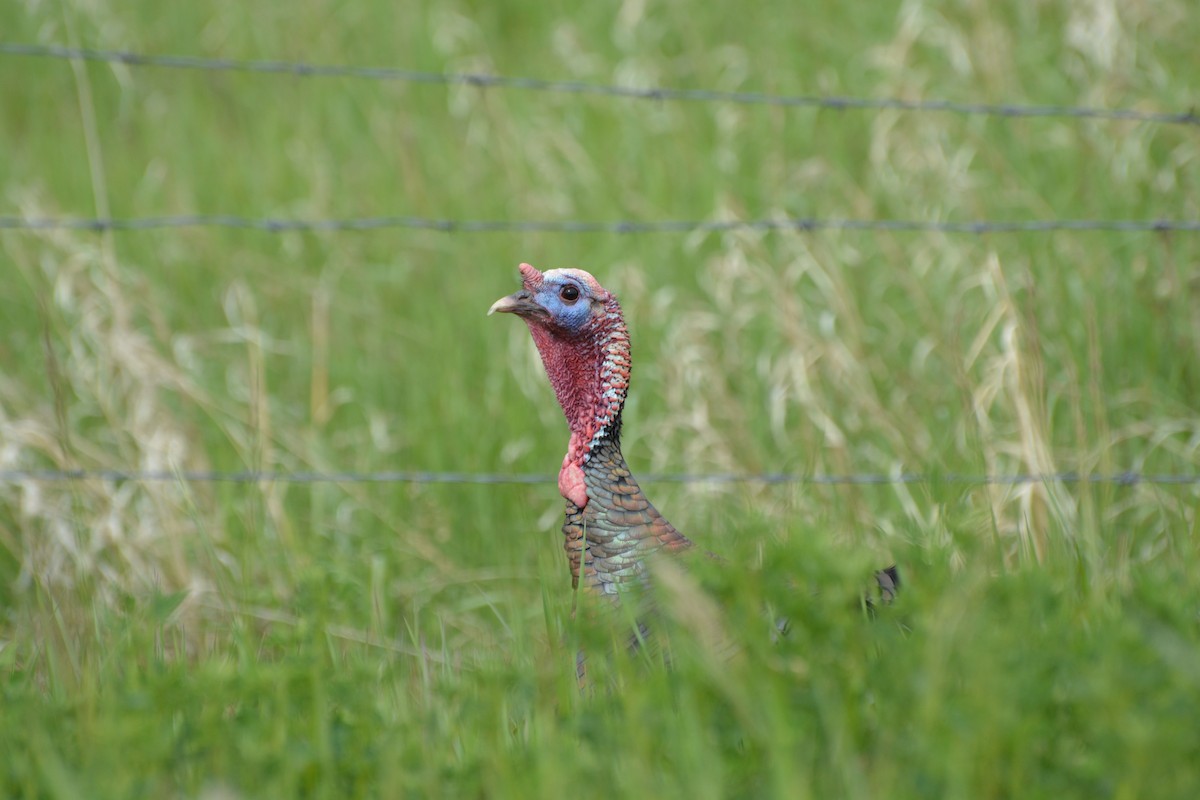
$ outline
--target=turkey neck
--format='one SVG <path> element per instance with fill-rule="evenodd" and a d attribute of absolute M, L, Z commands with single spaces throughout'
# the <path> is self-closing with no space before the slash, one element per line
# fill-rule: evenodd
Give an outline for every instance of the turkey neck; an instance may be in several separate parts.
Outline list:
<path fill-rule="evenodd" d="M 590 324 L 576 334 L 530 323 L 530 330 L 559 403 L 566 417 L 571 433 L 563 471 L 584 469 L 593 450 L 607 439 L 616 442 L 620 419 L 629 384 L 631 361 L 629 337 L 620 306 L 612 295 L 594 310 Z"/>
<path fill-rule="evenodd" d="M 630 473 L 620 448 L 621 418 L 629 383 L 631 359 L 629 338 L 619 304 L 610 294 L 593 312 L 590 323 L 575 334 L 530 322 L 530 329 L 572 433 L 559 478 L 559 490 L 567 502 L 563 534 L 574 583 L 614 598 L 622 584 L 644 581 L 646 555 L 661 548 L 680 550 L 691 544 L 653 508 Z"/>

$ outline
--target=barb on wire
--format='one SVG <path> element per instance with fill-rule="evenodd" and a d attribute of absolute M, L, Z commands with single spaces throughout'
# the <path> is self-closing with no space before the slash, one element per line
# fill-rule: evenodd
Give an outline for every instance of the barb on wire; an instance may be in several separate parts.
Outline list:
<path fill-rule="evenodd" d="M 469 473 L 421 471 L 330 472 L 150 470 L 87 469 L 0 469 L 0 484 L 27 482 L 68 482 L 94 480 L 113 482 L 258 483 L 268 482 L 301 484 L 344 483 L 474 484 L 479 485 L 515 484 L 552 484 L 557 478 L 548 474 Z M 1112 473 L 1083 473 L 1066 471 L 1045 474 L 1033 473 L 996 474 L 866 473 L 819 475 L 785 472 L 750 474 L 728 473 L 648 473 L 638 477 L 648 483 L 709 484 L 735 484 L 880 485 L 903 484 L 1015 485 L 1056 482 L 1133 486 L 1139 484 L 1177 485 L 1200 485 L 1200 474 L 1143 473 L 1136 471 Z"/>
<path fill-rule="evenodd" d="M 806 232 L 827 230 L 947 233 L 945 234 L 1032 233 L 1063 231 L 1092 232 L 1133 232 L 1200 231 L 1200 220 L 1166 219 L 1066 219 L 943 221 L 884 219 L 815 218 L 807 217 L 734 220 L 589 221 L 585 220 L 461 220 L 403 216 L 303 219 L 194 214 L 190 215 L 123 218 L 93 218 L 0 216 L 0 229 L 110 231 L 137 231 L 186 228 L 226 228 L 261 231 L 269 233 L 366 231 L 392 228 L 425 230 L 448 233 L 555 233 L 576 234 L 599 233 L 625 235 L 633 234 L 788 230 Z"/>
<path fill-rule="evenodd" d="M 868 98 L 843 96 L 779 95 L 756 92 L 733 92 L 702 89 L 644 88 L 605 84 L 471 73 L 436 73 L 397 68 L 318 64 L 305 62 L 269 60 L 241 60 L 180 55 L 156 55 L 122 51 L 9 42 L 0 44 L 0 54 L 194 70 L 281 74 L 297 77 L 347 77 L 426 84 L 466 85 L 484 88 L 503 88 L 574 94 L 586 94 L 663 101 L 727 102 L 739 104 L 821 108 L 835 110 L 894 110 L 1008 117 L 1053 117 L 1110 119 L 1152 123 L 1200 125 L 1200 116 L 1195 112 L 1153 112 L 1124 108 L 1104 108 L 1080 106 L 966 103 L 941 100 L 907 100 L 899 98 Z"/>

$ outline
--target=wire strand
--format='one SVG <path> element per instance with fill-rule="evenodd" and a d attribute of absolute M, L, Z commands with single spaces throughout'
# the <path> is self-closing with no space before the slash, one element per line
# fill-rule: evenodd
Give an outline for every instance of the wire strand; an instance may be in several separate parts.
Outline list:
<path fill-rule="evenodd" d="M 911 112 L 932 112 L 1003 117 L 1050 117 L 1122 120 L 1146 123 L 1200 125 L 1200 117 L 1194 109 L 1186 112 L 1154 112 L 1125 108 L 1104 108 L 1084 106 L 968 103 L 942 100 L 917 100 L 810 95 L 780 95 L 756 92 L 734 92 L 703 89 L 651 88 L 474 73 L 437 73 L 398 68 L 319 64 L 301 61 L 243 60 L 182 55 L 155 55 L 124 51 L 9 42 L 0 44 L 0 54 L 17 56 L 118 63 L 130 66 L 230 72 L 281 74 L 300 78 L 323 77 L 343 77 L 422 84 L 460 85 L 573 94 L 583 94 L 660 101 L 722 102 L 735 104 L 819 108 L 834 110 L 895 110 Z"/>
<path fill-rule="evenodd" d="M 490 233 L 637 234 L 746 231 L 880 231 L 902 233 L 987 234 L 1065 232 L 1200 232 L 1200 220 L 1168 219 L 1073 219 L 941 221 L 886 219 L 812 218 L 807 217 L 734 220 L 589 221 L 585 220 L 460 220 L 402 216 L 301 219 L 264 217 L 260 218 L 221 214 L 116 218 L 33 217 L 0 216 L 0 229 L 21 230 L 73 230 L 97 232 L 192 228 L 220 228 L 250 230 L 276 234 L 287 232 L 344 232 L 389 229 L 413 229 L 449 233 Z"/>
<path fill-rule="evenodd" d="M 10 469 L 0 471 L 0 484 L 12 484 L 30 481 L 47 483 L 95 480 L 111 482 L 254 483 L 268 482 L 302 484 L 333 483 L 371 483 L 521 485 L 554 483 L 556 476 L 545 474 L 436 472 L 432 471 L 321 472 L 311 471 L 222 471 L 87 469 L 67 470 Z M 907 484 L 1015 485 L 1056 482 L 1078 484 L 1110 484 L 1124 486 L 1143 484 L 1170 485 L 1200 485 L 1200 474 L 1144 473 L 1132 470 L 1115 473 L 1081 473 L 1075 472 L 990 474 L 866 473 L 815 475 L 787 472 L 750 474 L 730 473 L 647 473 L 640 478 L 648 483 L 707 484 L 762 484 L 851 485 L 861 486 Z"/>

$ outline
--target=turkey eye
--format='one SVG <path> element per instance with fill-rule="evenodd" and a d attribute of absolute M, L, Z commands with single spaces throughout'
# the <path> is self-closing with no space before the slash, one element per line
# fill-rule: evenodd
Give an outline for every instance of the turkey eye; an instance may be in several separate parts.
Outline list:
<path fill-rule="evenodd" d="M 580 295 L 578 287 L 568 284 L 569 285 L 564 285 L 560 291 L 560 296 L 565 302 L 572 303 L 578 299 Z"/>

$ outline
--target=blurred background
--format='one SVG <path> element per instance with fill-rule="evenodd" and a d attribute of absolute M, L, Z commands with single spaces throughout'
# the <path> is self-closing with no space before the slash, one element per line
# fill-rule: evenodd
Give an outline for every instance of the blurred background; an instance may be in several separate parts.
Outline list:
<path fill-rule="evenodd" d="M 1081 792 L 1166 797 L 1198 778 L 1184 754 L 1197 743 L 1197 467 L 1200 460 L 1200 132 L 1196 120 L 1200 19 L 1183 0 L 808 4 L 357 2 L 171 4 L 20 0 L 0 9 L 0 666 L 5 688 L 0 785 L 9 796 L 531 794 L 910 796 Z M 634 474 L 925 475 L 930 481 L 865 485 L 643 480 L 648 496 L 684 533 L 737 565 L 679 590 L 707 622 L 679 618 L 673 669 L 616 657 L 608 690 L 576 690 L 571 606 L 555 481 L 567 430 L 523 324 L 484 316 L 491 301 L 517 288 L 517 262 L 586 268 L 621 299 L 633 337 L 634 375 L 622 439 Z M 849 603 L 873 567 L 895 560 L 913 587 L 895 616 L 867 626 Z M 441 482 L 445 473 L 548 476 L 532 483 Z M 766 606 L 786 610 L 800 632 L 772 646 Z M 1084 480 L 961 482 L 947 477 L 1064 474 Z M 730 661 L 702 630 L 710 625 L 738 643 Z M 432 473 L 440 482 L 369 479 L 393 471 Z M 266 480 L 190 480 L 246 471 L 272 474 Z M 754 224 L 809 219 L 814 230 Z M 1168 476 L 1167 482 L 1119 480 L 1124 473 Z"/>

